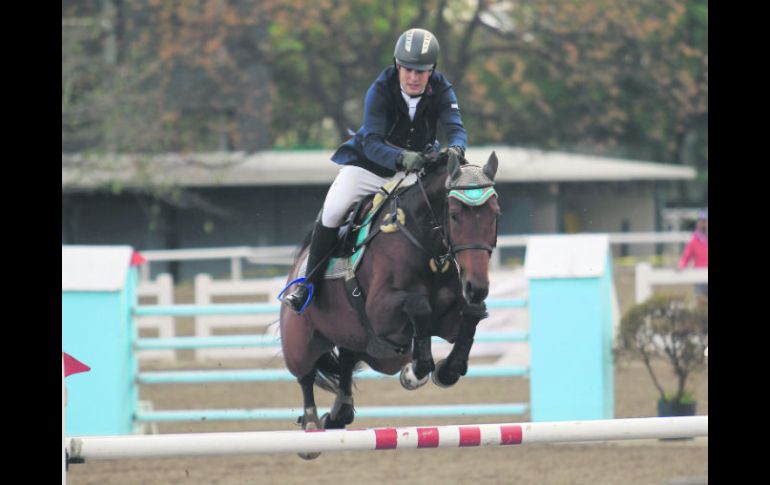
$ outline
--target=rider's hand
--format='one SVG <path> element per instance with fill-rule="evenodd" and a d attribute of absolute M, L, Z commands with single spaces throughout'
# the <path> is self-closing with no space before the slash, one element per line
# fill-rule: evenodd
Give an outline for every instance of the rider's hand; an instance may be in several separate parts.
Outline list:
<path fill-rule="evenodd" d="M 455 155 L 461 162 L 464 158 L 464 150 L 462 147 L 458 146 L 450 146 L 447 150 L 448 155 Z"/>
<path fill-rule="evenodd" d="M 421 154 L 417 152 L 405 150 L 399 155 L 397 162 L 397 166 L 398 166 L 409 172 L 412 171 L 416 171 L 420 169 L 425 165 L 427 161 L 425 157 Z"/>

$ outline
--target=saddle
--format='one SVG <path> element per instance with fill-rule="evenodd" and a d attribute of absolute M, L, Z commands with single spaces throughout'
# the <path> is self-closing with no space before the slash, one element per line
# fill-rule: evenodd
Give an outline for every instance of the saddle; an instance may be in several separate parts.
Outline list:
<path fill-rule="evenodd" d="M 345 223 L 339 228 L 337 249 L 330 259 L 328 266 L 324 274 L 324 279 L 336 279 L 343 278 L 355 272 L 363 258 L 369 241 L 379 232 L 391 232 L 396 229 L 394 224 L 384 224 L 372 231 L 372 222 L 385 207 L 384 202 L 388 199 L 387 195 L 397 186 L 396 195 L 400 194 L 413 184 L 415 179 L 405 180 L 399 184 L 399 180 L 392 181 L 383 186 L 380 192 L 365 197 L 350 208 Z M 300 265 L 299 274 L 306 274 L 307 254 Z M 399 214 L 386 214 L 386 220 L 396 217 L 401 217 L 403 222 L 403 211 L 399 210 Z"/>

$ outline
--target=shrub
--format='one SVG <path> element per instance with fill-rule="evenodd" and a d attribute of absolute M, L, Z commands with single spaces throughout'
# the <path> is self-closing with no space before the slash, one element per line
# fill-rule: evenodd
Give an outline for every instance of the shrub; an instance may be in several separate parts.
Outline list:
<path fill-rule="evenodd" d="M 681 403 L 692 402 L 692 397 L 686 388 L 686 382 L 689 374 L 704 365 L 705 360 L 704 351 L 708 343 L 708 301 L 692 303 L 676 297 L 656 295 L 641 303 L 630 308 L 622 318 L 620 326 L 620 346 L 622 350 L 641 357 L 662 400 Z M 666 393 L 651 366 L 651 359 L 660 356 L 664 357 L 671 365 L 677 380 L 676 392 Z"/>

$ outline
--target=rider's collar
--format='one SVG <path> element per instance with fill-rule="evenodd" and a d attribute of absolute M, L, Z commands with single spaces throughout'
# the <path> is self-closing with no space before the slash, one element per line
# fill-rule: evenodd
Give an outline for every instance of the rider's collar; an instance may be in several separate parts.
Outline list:
<path fill-rule="evenodd" d="M 399 85 L 401 93 L 404 98 L 418 99 L 422 97 L 425 94 L 426 90 L 423 90 L 420 94 L 416 95 L 411 95 L 406 92 L 403 87 Z"/>

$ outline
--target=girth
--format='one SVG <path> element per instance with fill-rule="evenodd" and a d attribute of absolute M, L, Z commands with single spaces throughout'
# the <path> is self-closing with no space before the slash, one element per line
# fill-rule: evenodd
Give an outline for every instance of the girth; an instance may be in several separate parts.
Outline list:
<path fill-rule="evenodd" d="M 345 276 L 345 283 L 346 293 L 349 301 L 358 314 L 359 318 L 363 325 L 367 336 L 366 353 L 376 358 L 394 358 L 401 357 L 407 353 L 410 349 L 411 344 L 403 345 L 398 345 L 376 334 L 367 316 L 365 307 L 366 303 L 366 296 L 352 268 L 351 268 Z"/>

